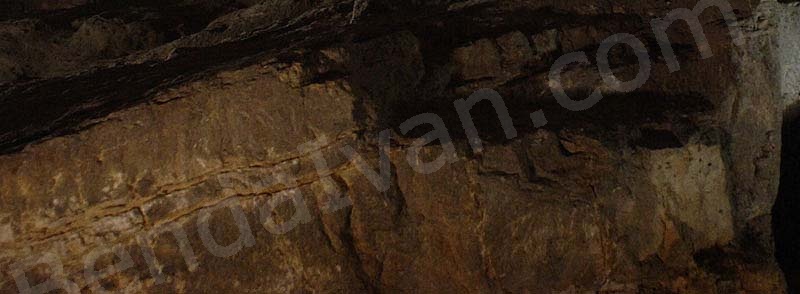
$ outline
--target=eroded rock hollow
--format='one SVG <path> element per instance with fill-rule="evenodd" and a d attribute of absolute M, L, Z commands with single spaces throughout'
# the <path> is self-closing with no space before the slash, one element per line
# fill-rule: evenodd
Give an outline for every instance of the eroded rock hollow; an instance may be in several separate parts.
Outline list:
<path fill-rule="evenodd" d="M 797 187 L 796 102 L 800 100 L 800 7 L 797 2 L 758 0 L 651 1 L 379 0 L 262 1 L 248 0 L 127 1 L 107 0 L 24 0 L 1 3 L 0 45 L 0 293 L 91 292 L 164 293 L 793 293 L 800 272 Z"/>

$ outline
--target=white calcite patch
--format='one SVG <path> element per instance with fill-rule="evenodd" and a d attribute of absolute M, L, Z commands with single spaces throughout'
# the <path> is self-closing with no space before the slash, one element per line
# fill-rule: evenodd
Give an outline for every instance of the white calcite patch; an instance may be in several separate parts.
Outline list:
<path fill-rule="evenodd" d="M 725 244 L 734 238 L 734 229 L 731 204 L 727 191 L 727 181 L 726 170 L 719 146 L 690 145 L 683 148 L 658 150 L 652 151 L 650 155 L 649 177 L 656 190 L 657 195 L 666 211 L 668 216 L 678 223 L 683 223 L 691 229 L 691 240 L 697 249 L 710 247 L 720 244 Z"/>
<path fill-rule="evenodd" d="M 776 48 L 779 67 L 779 77 L 781 85 L 781 91 L 785 98 L 788 104 L 793 105 L 800 103 L 800 53 L 800 13 L 800 3 L 792 3 L 788 4 L 782 4 L 776 16 L 778 29 L 777 36 L 778 45 Z"/>
<path fill-rule="evenodd" d="M 772 58 L 773 63 L 776 68 L 775 74 L 778 82 L 785 106 L 793 112 L 800 106 L 800 53 L 800 7 L 800 3 L 781 3 L 772 0 L 763 2 L 758 6 L 757 18 L 760 30 L 769 33 L 775 44 Z"/>

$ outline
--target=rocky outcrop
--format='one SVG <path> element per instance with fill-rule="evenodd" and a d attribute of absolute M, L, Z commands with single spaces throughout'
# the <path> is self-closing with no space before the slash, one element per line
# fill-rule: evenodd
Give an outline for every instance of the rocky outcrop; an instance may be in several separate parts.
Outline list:
<path fill-rule="evenodd" d="M 0 270 L 0 290 L 14 292 L 37 285 L 71 291 L 174 292 L 188 293 L 223 291 L 259 292 L 590 293 L 784 293 L 786 285 L 774 258 L 771 216 L 780 178 L 781 125 L 784 100 L 774 71 L 776 30 L 760 21 L 763 5 L 731 0 L 744 35 L 735 43 L 718 8 L 709 8 L 701 17 L 709 48 L 697 44 L 688 26 L 676 23 L 667 31 L 681 69 L 672 71 L 650 21 L 680 7 L 695 8 L 696 1 L 588 3 L 584 1 L 328 1 L 205 1 L 180 5 L 198 16 L 155 11 L 171 5 L 143 3 L 140 8 L 123 8 L 114 2 L 29 4 L 25 18 L 4 21 L 0 78 L 8 84 L 0 96 Z M 625 32 L 640 40 L 648 52 L 649 78 L 635 90 L 621 91 L 600 74 L 596 54 L 606 37 Z M 619 79 L 630 80 L 640 72 L 641 59 L 625 44 L 609 48 L 607 62 Z M 551 92 L 560 88 L 576 101 L 599 89 L 603 99 L 582 111 L 568 110 Z M 587 62 L 568 65 L 555 85 L 550 72 L 560 56 L 577 51 L 588 52 Z M 44 52 L 59 52 L 70 58 L 44 57 Z M 478 138 L 464 119 L 466 106 Z M 714 56 L 700 56 L 708 48 Z"/>

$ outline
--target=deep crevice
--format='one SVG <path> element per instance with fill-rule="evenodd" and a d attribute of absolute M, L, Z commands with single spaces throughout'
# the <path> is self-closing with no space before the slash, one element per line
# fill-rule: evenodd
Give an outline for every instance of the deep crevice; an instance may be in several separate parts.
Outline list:
<path fill-rule="evenodd" d="M 800 209 L 800 182 L 797 177 L 800 173 L 800 118 L 796 117 L 785 121 L 782 133 L 781 173 L 779 191 L 772 213 L 773 217 L 773 229 L 775 241 L 775 252 L 776 258 L 785 276 L 787 284 L 787 290 L 789 294 L 800 293 L 800 252 L 797 248 L 800 243 Z"/>

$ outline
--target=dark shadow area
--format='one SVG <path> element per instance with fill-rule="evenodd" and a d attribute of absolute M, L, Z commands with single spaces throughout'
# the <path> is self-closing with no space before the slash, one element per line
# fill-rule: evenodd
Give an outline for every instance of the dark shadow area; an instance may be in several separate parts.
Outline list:
<path fill-rule="evenodd" d="M 780 186 L 778 195 L 773 210 L 773 229 L 774 233 L 776 258 L 785 275 L 788 286 L 788 293 L 800 293 L 800 255 L 800 197 L 800 160 L 800 119 L 794 117 L 784 123 L 782 134 L 782 156 Z"/>
<path fill-rule="evenodd" d="M 599 102 L 586 111 L 571 111 L 558 104 L 552 96 L 543 100 L 517 96 L 510 92 L 500 88 L 500 94 L 507 108 L 514 125 L 520 136 L 537 131 L 530 120 L 530 113 L 541 109 L 549 122 L 542 128 L 556 133 L 562 130 L 581 130 L 599 137 L 611 138 L 606 142 L 613 142 L 620 135 L 626 136 L 624 140 L 633 148 L 638 147 L 649 149 L 679 148 L 683 146 L 688 138 L 699 131 L 698 123 L 690 119 L 712 109 L 707 99 L 698 95 L 669 96 L 651 92 L 637 92 L 625 94 L 608 94 Z M 424 113 L 433 113 L 442 118 L 452 138 L 457 141 L 467 140 L 458 114 L 452 102 L 456 97 L 439 97 L 438 99 L 393 105 L 380 110 L 379 129 L 395 129 L 397 134 L 401 134 L 398 127 L 406 120 L 416 115 Z M 502 144 L 507 141 L 496 110 L 489 101 L 485 100 L 474 105 L 470 112 L 473 121 L 482 140 L 491 145 Z M 418 138 L 433 129 L 429 124 L 410 131 L 406 137 Z M 589 93 L 569 93 L 574 97 L 587 97 Z M 669 128 L 652 128 L 647 126 L 669 126 Z"/>

